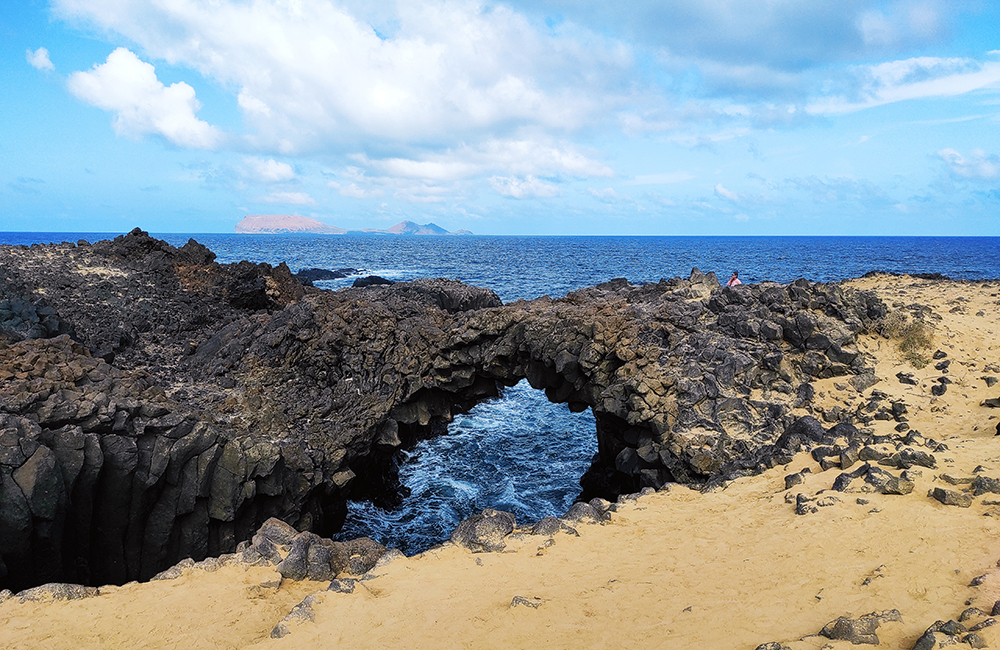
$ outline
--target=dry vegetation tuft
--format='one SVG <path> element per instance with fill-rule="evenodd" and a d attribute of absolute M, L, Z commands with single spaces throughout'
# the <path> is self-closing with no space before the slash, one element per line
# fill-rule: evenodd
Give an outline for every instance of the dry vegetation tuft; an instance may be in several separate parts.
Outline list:
<path fill-rule="evenodd" d="M 930 351 L 933 340 L 933 328 L 924 321 L 919 319 L 911 319 L 904 313 L 900 311 L 892 311 L 875 323 L 874 329 L 879 334 L 888 339 L 896 341 L 897 348 L 903 359 L 915 368 L 924 368 L 931 360 Z"/>

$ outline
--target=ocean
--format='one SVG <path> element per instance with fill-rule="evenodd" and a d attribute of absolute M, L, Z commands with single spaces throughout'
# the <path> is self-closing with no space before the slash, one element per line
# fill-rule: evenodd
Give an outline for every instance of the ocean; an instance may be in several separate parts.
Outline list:
<path fill-rule="evenodd" d="M 216 252 L 218 262 L 286 262 L 293 272 L 305 268 L 355 268 L 396 281 L 426 277 L 445 277 L 492 289 L 506 302 L 543 296 L 560 297 L 570 291 L 620 277 L 638 284 L 688 274 L 695 266 L 704 272 L 715 271 L 723 281 L 736 269 L 744 282 L 775 281 L 785 283 L 801 278 L 826 282 L 855 277 L 874 270 L 902 273 L 939 273 L 955 279 L 1000 279 L 1000 237 L 967 238 L 931 237 L 744 237 L 512 236 L 412 237 L 369 235 L 318 235 L 154 234 L 178 247 L 192 237 Z M 588 411 L 574 415 L 522 382 L 495 400 L 478 405 L 469 414 L 456 417 L 446 436 L 422 442 L 401 454 L 400 480 L 411 492 L 399 508 L 387 512 L 367 503 L 350 503 L 347 523 L 338 538 L 368 536 L 411 555 L 446 540 L 459 521 L 487 507 L 513 512 L 521 525 L 566 512 L 579 492 L 579 480 L 596 452 L 593 415 Z M 24 244 L 106 239 L 114 235 L 89 233 L 0 233 L 0 244 Z M 315 283 L 331 291 L 352 284 L 354 277 Z"/>

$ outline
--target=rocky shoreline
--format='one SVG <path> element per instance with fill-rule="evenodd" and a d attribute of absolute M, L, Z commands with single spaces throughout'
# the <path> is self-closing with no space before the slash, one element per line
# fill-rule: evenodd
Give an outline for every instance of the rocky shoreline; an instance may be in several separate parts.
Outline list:
<path fill-rule="evenodd" d="M 860 392 L 874 383 L 873 359 L 857 348 L 857 337 L 886 315 L 886 305 L 872 292 L 803 281 L 722 288 L 712 273 L 636 286 L 619 279 L 554 300 L 546 297 L 503 305 L 493 292 L 441 279 L 325 291 L 302 285 L 285 265 L 217 264 L 211 251 L 193 241 L 178 249 L 136 230 L 109 242 L 0 248 L 2 367 L 0 385 L 0 586 L 21 589 L 49 581 L 98 585 L 148 579 L 185 558 L 203 559 L 233 552 L 271 517 L 325 537 L 340 529 L 348 497 L 391 505 L 399 492 L 395 461 L 398 450 L 445 431 L 450 418 L 522 379 L 574 410 L 593 409 L 600 451 L 582 482 L 581 500 L 606 499 L 681 482 L 707 489 L 782 464 L 803 448 L 824 447 L 839 465 L 878 440 L 857 428 L 877 418 L 898 418 L 900 407 L 877 395 L 826 429 L 812 415 L 813 382 L 839 376 Z"/>

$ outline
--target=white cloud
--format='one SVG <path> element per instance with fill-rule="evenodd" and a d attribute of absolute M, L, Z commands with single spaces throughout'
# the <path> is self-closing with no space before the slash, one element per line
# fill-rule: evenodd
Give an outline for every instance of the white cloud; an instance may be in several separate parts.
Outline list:
<path fill-rule="evenodd" d="M 363 166 L 389 176 L 439 182 L 457 181 L 485 174 L 518 176 L 557 175 L 562 174 L 580 178 L 613 176 L 614 172 L 609 167 L 589 157 L 569 143 L 558 143 L 545 138 L 535 139 L 489 140 L 476 146 L 465 145 L 439 153 L 426 154 L 419 160 L 404 158 L 371 159 L 362 154 L 355 156 L 356 161 Z"/>
<path fill-rule="evenodd" d="M 972 150 L 967 158 L 954 149 L 946 148 L 937 152 L 938 156 L 945 162 L 948 169 L 954 176 L 974 180 L 991 181 L 1000 180 L 1000 156 L 993 154 L 988 154 L 981 149 Z"/>
<path fill-rule="evenodd" d="M 362 187 L 356 182 L 352 182 L 345 184 L 335 181 L 330 181 L 327 185 L 332 188 L 337 190 L 340 195 L 345 197 L 361 199 L 376 198 L 381 196 L 385 193 L 381 189 L 375 188 L 376 189 Z"/>
<path fill-rule="evenodd" d="M 893 48 L 916 41 L 929 41 L 944 31 L 945 23 L 942 3 L 928 0 L 917 2 L 896 2 L 887 7 L 875 7 L 862 13 L 857 20 L 857 25 L 865 45 L 871 49 Z"/>
<path fill-rule="evenodd" d="M 37 69 L 51 71 L 55 69 L 49 57 L 48 49 L 41 47 L 34 51 L 28 50 L 26 52 L 26 59 L 30 65 Z"/>
<path fill-rule="evenodd" d="M 1000 62 L 980 62 L 965 58 L 916 57 L 904 60 L 892 61 L 870 66 L 856 66 L 849 69 L 858 87 L 847 93 L 829 96 L 812 101 L 806 109 L 810 114 L 833 115 L 847 113 L 894 102 L 923 98 L 956 96 L 1000 84 Z"/>
<path fill-rule="evenodd" d="M 727 189 L 720 183 L 715 186 L 714 191 L 718 197 L 733 203 L 739 203 L 741 200 L 738 194 Z"/>
<path fill-rule="evenodd" d="M 507 134 L 525 126 L 564 131 L 590 124 L 606 112 L 608 105 L 624 105 L 630 92 L 618 90 L 634 64 L 628 50 L 616 41 L 581 30 L 565 36 L 540 31 L 524 16 L 503 5 L 484 5 L 464 0 L 433 0 L 421 3 L 399 3 L 393 11 L 381 11 L 373 18 L 366 4 L 282 0 L 146 3 L 117 0 L 54 0 L 57 16 L 88 21 L 101 29 L 117 32 L 141 46 L 150 56 L 197 69 L 202 75 L 239 89 L 238 102 L 254 132 L 250 144 L 265 150 L 303 152 L 331 147 L 344 149 L 359 141 L 451 145 L 478 139 L 484 131 Z M 395 25 L 389 38 L 382 38 L 365 19 Z"/>
<path fill-rule="evenodd" d="M 504 196 L 517 199 L 536 198 L 550 198 L 559 195 L 559 190 L 557 186 L 529 175 L 523 178 L 515 177 L 505 177 L 495 176 L 489 179 L 490 184 L 496 192 Z"/>
<path fill-rule="evenodd" d="M 605 188 L 588 188 L 588 192 L 598 201 L 609 204 L 615 204 L 623 201 L 632 202 L 632 197 L 625 195 L 619 195 L 615 189 L 611 187 L 607 187 Z"/>
<path fill-rule="evenodd" d="M 291 180 L 295 178 L 295 172 L 289 164 L 275 161 L 274 159 L 265 160 L 247 155 L 243 160 L 247 171 L 250 176 L 256 180 L 264 182 L 282 182 Z"/>
<path fill-rule="evenodd" d="M 398 158 L 379 160 L 369 160 L 362 158 L 369 166 L 377 168 L 392 176 L 442 181 L 466 178 L 473 175 L 479 170 L 478 166 L 467 162 L 451 160 L 414 160 Z"/>
<path fill-rule="evenodd" d="M 295 205 L 316 205 L 316 202 L 309 194 L 301 192 L 274 192 L 269 195 L 261 198 L 260 201 L 268 203 L 275 203 Z"/>
<path fill-rule="evenodd" d="M 85 102 L 115 113 L 113 125 L 117 134 L 137 137 L 147 134 L 158 134 L 177 146 L 200 149 L 213 149 L 219 145 L 223 135 L 218 129 L 196 118 L 195 114 L 200 108 L 194 89 L 186 83 L 179 82 L 166 87 L 157 79 L 153 65 L 140 60 L 135 54 L 124 48 L 118 48 L 107 57 L 107 61 L 86 72 L 75 72 L 69 76 L 68 87 L 73 94 Z"/>

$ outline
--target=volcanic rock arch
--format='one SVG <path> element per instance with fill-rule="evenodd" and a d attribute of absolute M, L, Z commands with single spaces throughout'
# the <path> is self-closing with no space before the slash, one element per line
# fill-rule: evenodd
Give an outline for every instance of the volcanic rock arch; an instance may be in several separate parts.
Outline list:
<path fill-rule="evenodd" d="M 594 412 L 600 454 L 583 482 L 587 494 L 609 496 L 671 481 L 702 483 L 767 467 L 810 430 L 789 434 L 793 420 L 808 405 L 812 378 L 844 375 L 864 383 L 867 362 L 854 345 L 856 334 L 886 310 L 871 294 L 806 282 L 720 288 L 714 277 L 700 274 L 640 286 L 617 280 L 565 296 L 502 304 L 493 292 L 441 279 L 329 292 L 301 286 L 285 265 L 217 264 L 212 253 L 193 241 L 177 249 L 138 230 L 108 243 L 0 248 L 0 362 L 0 589 L 56 581 L 102 584 L 146 578 L 186 557 L 201 558 L 231 551 L 271 516 L 326 535 L 338 529 L 348 495 L 392 491 L 391 454 L 418 437 L 440 433 L 450 417 L 525 377 L 553 401 Z"/>

